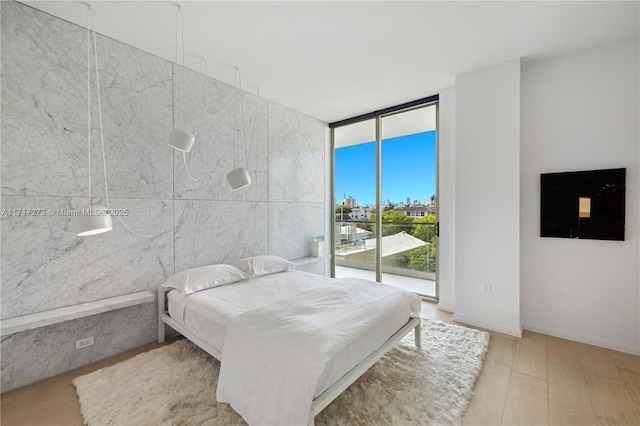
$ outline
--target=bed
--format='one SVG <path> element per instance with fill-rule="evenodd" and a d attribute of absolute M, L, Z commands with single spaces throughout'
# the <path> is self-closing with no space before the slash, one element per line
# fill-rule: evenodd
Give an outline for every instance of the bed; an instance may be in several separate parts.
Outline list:
<path fill-rule="evenodd" d="M 420 348 L 420 298 L 407 291 L 355 278 L 336 279 L 296 270 L 292 263 L 274 256 L 253 256 L 229 265 L 212 265 L 178 273 L 158 289 L 158 341 L 165 341 L 165 323 L 221 362 L 217 394 L 219 402 L 227 402 L 250 424 L 314 424 L 314 417 L 407 334 L 414 329 L 416 346 Z M 221 278 L 211 284 L 212 276 Z"/>

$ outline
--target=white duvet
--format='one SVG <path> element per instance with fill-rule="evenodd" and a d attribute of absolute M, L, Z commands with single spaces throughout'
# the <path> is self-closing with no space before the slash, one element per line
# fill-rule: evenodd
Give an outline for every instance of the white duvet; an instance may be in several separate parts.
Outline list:
<path fill-rule="evenodd" d="M 420 310 L 420 298 L 404 290 L 356 279 L 341 279 L 308 288 L 262 307 L 257 307 L 238 316 L 230 322 L 226 332 L 217 392 L 218 401 L 229 403 L 250 425 L 296 425 L 307 424 L 316 385 L 328 361 L 337 353 L 393 312 L 404 309 L 407 320 L 411 313 Z"/>

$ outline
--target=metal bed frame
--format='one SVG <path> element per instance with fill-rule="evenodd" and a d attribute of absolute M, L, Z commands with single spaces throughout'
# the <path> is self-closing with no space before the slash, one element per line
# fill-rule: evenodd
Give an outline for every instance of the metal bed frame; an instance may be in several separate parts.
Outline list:
<path fill-rule="evenodd" d="M 308 425 L 313 426 L 315 417 L 391 349 L 413 329 L 414 333 L 415 346 L 421 349 L 421 321 L 419 317 L 411 316 L 405 324 L 377 349 L 366 357 L 343 376 L 339 380 L 313 399 L 309 417 Z M 165 342 L 165 324 L 169 326 L 218 360 L 222 358 L 222 354 L 218 349 L 201 339 L 169 316 L 167 302 L 167 293 L 174 289 L 161 286 L 158 290 L 158 343 Z"/>

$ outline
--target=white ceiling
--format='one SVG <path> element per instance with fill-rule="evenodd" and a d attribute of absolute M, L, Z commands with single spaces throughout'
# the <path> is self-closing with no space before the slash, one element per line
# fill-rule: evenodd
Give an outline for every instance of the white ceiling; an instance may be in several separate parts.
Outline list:
<path fill-rule="evenodd" d="M 638 35 L 640 14 L 639 1 L 614 2 L 608 1 L 457 2 L 453 1 L 334 1 L 256 2 L 234 1 L 94 1 L 93 5 L 97 32 L 172 61 L 175 57 L 177 3 L 182 5 L 184 19 L 185 65 L 198 71 L 202 57 L 207 60 L 211 77 L 233 84 L 233 66 L 241 70 L 244 90 L 255 91 L 259 86 L 261 96 L 327 122 L 333 122 L 436 94 L 442 89 L 453 85 L 456 75 L 519 57 L 526 63 L 552 57 Z M 86 26 L 86 6 L 80 1 L 24 1 L 29 5 L 79 25 Z"/>

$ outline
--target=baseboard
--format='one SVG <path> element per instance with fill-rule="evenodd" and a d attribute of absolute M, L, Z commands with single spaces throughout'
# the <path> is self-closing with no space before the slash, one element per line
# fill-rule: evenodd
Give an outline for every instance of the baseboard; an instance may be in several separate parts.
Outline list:
<path fill-rule="evenodd" d="M 464 317 L 454 313 L 454 321 L 493 331 L 512 336 L 518 337 L 522 337 L 522 329 L 515 329 L 507 328 L 493 324 L 487 323 L 473 319 Z"/>
<path fill-rule="evenodd" d="M 640 347 L 633 347 L 633 346 L 585 336 L 576 335 L 564 331 L 546 327 L 529 324 L 522 326 L 525 330 L 573 341 L 609 349 L 634 355 L 640 355 Z"/>
<path fill-rule="evenodd" d="M 440 302 L 437 305 L 437 309 L 443 311 L 454 314 L 455 312 L 454 308 L 452 307 L 447 306 Z"/>

